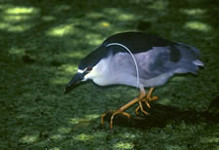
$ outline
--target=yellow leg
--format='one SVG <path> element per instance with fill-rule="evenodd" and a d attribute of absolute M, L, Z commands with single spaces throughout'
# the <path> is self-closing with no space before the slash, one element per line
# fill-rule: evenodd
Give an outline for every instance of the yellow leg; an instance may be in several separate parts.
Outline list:
<path fill-rule="evenodd" d="M 101 115 L 101 123 L 103 126 L 104 121 L 104 117 L 105 117 L 107 113 L 105 113 Z M 130 114 L 125 112 L 120 112 L 121 114 L 129 118 L 130 118 Z M 117 111 L 113 111 L 111 112 L 115 112 Z M 108 112 L 109 112 L 109 111 L 108 110 Z"/>
<path fill-rule="evenodd" d="M 111 130 L 113 127 L 113 120 L 115 116 L 115 115 L 120 114 L 121 114 L 129 118 L 130 118 L 130 114 L 129 114 L 125 112 L 123 112 L 131 106 L 138 102 L 139 105 L 135 110 L 136 115 L 140 114 L 138 112 L 140 109 L 143 114 L 148 115 L 148 111 L 147 113 L 143 108 L 142 102 L 146 102 L 144 103 L 150 108 L 149 100 L 150 101 L 157 100 L 158 98 L 157 96 L 151 97 L 152 91 L 153 93 L 154 88 L 151 88 L 148 93 L 147 95 L 145 91 L 143 87 L 144 86 L 140 87 L 140 93 L 138 97 L 118 109 L 119 110 L 113 111 L 112 115 L 110 119 L 110 126 Z M 105 113 L 101 115 L 101 124 L 105 123 L 104 122 L 104 117 L 105 117 L 107 113 Z"/>
<path fill-rule="evenodd" d="M 148 111 L 147 113 L 143 108 L 142 103 L 143 102 L 148 106 L 146 107 L 151 108 L 151 105 L 150 107 L 149 101 L 153 101 L 158 99 L 158 96 L 155 96 L 151 97 L 152 93 L 154 89 L 153 87 L 151 88 L 150 88 L 147 94 L 144 92 L 145 94 L 141 100 L 139 101 L 139 105 L 135 110 L 135 114 L 138 115 L 140 114 L 138 112 L 140 108 L 141 112 L 147 115 L 148 115 Z M 142 91 L 144 91 L 144 88 L 142 87 L 139 89 Z"/>
<path fill-rule="evenodd" d="M 154 89 L 154 87 L 152 87 L 151 89 L 150 87 L 148 94 L 147 93 L 147 98 L 149 101 L 153 101 L 158 99 L 158 96 L 155 96 L 151 97 L 152 93 Z"/>
<path fill-rule="evenodd" d="M 139 112 L 138 112 L 140 108 L 140 106 L 137 106 L 136 110 L 135 108 L 135 113 L 137 117 L 139 114 Z"/>
<path fill-rule="evenodd" d="M 144 109 L 141 101 L 139 101 L 139 105 L 141 112 L 145 114 L 146 115 L 150 114 L 146 111 Z"/>
<path fill-rule="evenodd" d="M 112 130 L 113 124 L 113 120 L 115 115 L 120 114 L 127 116 L 129 118 L 130 118 L 130 114 L 129 114 L 125 112 L 124 111 L 131 106 L 138 102 L 139 100 L 140 99 L 136 98 L 133 100 L 121 107 L 112 114 L 110 121 L 110 127 Z M 104 121 L 104 117 L 106 116 L 106 113 L 105 113 L 101 115 L 101 123 L 102 125 Z"/>

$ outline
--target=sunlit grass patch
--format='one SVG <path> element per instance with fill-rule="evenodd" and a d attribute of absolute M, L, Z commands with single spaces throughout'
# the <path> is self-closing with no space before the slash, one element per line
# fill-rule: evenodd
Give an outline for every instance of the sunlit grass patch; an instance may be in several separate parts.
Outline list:
<path fill-rule="evenodd" d="M 85 38 L 88 43 L 88 44 L 97 46 L 101 44 L 103 41 L 103 37 L 99 34 L 94 33 L 96 34 L 93 33 L 89 33 L 91 34 L 87 34 L 85 37 Z"/>
<path fill-rule="evenodd" d="M 96 132 L 89 134 L 82 133 L 74 136 L 73 139 L 77 141 L 85 141 L 83 142 L 88 141 L 92 141 L 90 140 L 94 141 L 95 139 L 99 140 L 103 138 L 107 135 L 106 132 L 102 131 L 96 131 Z"/>
<path fill-rule="evenodd" d="M 80 134 L 76 136 L 74 136 L 74 139 L 80 141 L 88 141 L 94 139 L 94 136 L 89 134 L 85 134 L 83 133 L 81 134 Z"/>
<path fill-rule="evenodd" d="M 11 32 L 23 32 L 29 29 L 34 25 L 30 24 L 22 24 L 20 25 L 9 25 L 8 27 L 8 31 Z"/>
<path fill-rule="evenodd" d="M 71 129 L 70 127 L 60 127 L 58 130 L 59 133 L 64 134 L 68 133 L 72 130 Z"/>
<path fill-rule="evenodd" d="M 100 117 L 100 115 L 98 114 L 91 114 L 89 115 L 84 116 L 86 117 L 79 118 L 75 117 L 77 118 L 71 118 L 69 121 L 69 123 L 73 125 L 78 124 L 81 122 L 85 122 L 93 120 Z"/>
<path fill-rule="evenodd" d="M 24 24 L 14 25 L 9 23 L 3 22 L 1 23 L 0 24 L 0 29 L 5 30 L 7 30 L 9 32 L 22 32 L 29 29 L 34 25 L 30 24 Z"/>
<path fill-rule="evenodd" d="M 66 77 L 70 77 L 68 75 L 74 76 L 72 75 L 77 72 L 78 68 L 78 65 L 72 64 L 65 64 L 63 65 L 62 65 L 58 67 L 59 73 L 58 73 L 59 75 L 53 77 L 55 78 L 51 78 L 50 81 L 51 84 L 61 85 L 65 85 L 70 79 Z M 64 76 L 59 76 L 62 75 Z"/>
<path fill-rule="evenodd" d="M 122 138 L 129 139 L 133 139 L 137 137 L 136 134 L 130 133 L 120 133 L 120 137 Z"/>
<path fill-rule="evenodd" d="M 27 20 L 32 18 L 32 16 L 28 15 L 5 15 L 4 17 L 3 15 L 3 20 L 6 22 L 13 22 L 11 23 L 15 22 L 18 22 Z"/>
<path fill-rule="evenodd" d="M 31 144 L 37 141 L 38 139 L 37 135 L 27 135 L 23 136 L 20 140 L 20 142 L 24 143 Z"/>
<path fill-rule="evenodd" d="M 60 148 L 58 147 L 54 147 L 49 150 L 60 150 Z"/>
<path fill-rule="evenodd" d="M 33 17 L 37 16 L 39 12 L 40 11 L 36 8 L 32 7 L 17 7 L 9 6 L 4 9 L 2 18 L 4 22 L 9 22 L 13 23 L 23 21 L 30 19 L 33 19 Z"/>
<path fill-rule="evenodd" d="M 55 134 L 51 136 L 50 139 L 55 140 L 59 140 L 64 138 L 64 136 L 60 134 Z"/>
<path fill-rule="evenodd" d="M 16 8 L 11 7 L 13 8 L 9 8 L 4 11 L 3 10 L 3 14 L 2 18 L 4 22 L 8 22 L 13 23 L 18 22 L 16 23 L 23 21 L 25 21 L 29 19 L 33 19 L 33 17 L 37 16 L 39 12 L 38 9 L 34 8 L 28 8 L 22 7 L 24 8 L 20 8 L 14 7 Z"/>
<path fill-rule="evenodd" d="M 187 29 L 189 29 L 205 32 L 207 32 L 211 30 L 211 27 L 207 24 L 202 22 L 194 21 L 190 21 L 192 22 L 188 22 L 183 26 Z"/>
<path fill-rule="evenodd" d="M 116 21 L 114 20 L 116 20 L 120 22 L 124 21 L 128 21 L 136 19 L 137 16 L 136 16 L 132 14 L 127 11 L 121 11 L 121 9 L 113 8 L 105 8 L 103 12 L 103 14 L 113 16 L 109 19 L 112 20 Z"/>
<path fill-rule="evenodd" d="M 211 137 L 205 137 L 201 138 L 201 142 L 204 143 L 219 143 L 219 137 L 213 136 Z"/>
<path fill-rule="evenodd" d="M 18 48 L 12 47 L 13 48 L 9 49 L 8 53 L 9 51 L 9 54 L 20 56 L 21 56 L 25 54 L 25 49 Z"/>
<path fill-rule="evenodd" d="M 11 7 L 13 8 L 9 8 L 4 11 L 6 12 L 4 13 L 13 15 L 20 14 L 32 14 L 37 12 L 38 10 L 36 8 L 32 7 Z"/>
<path fill-rule="evenodd" d="M 161 0 L 157 0 L 155 1 L 148 6 L 148 8 L 154 9 L 157 10 L 162 10 L 166 9 L 168 5 L 168 1 Z"/>
<path fill-rule="evenodd" d="M 100 24 L 104 27 L 109 27 L 110 25 L 111 24 L 107 22 L 103 22 Z"/>
<path fill-rule="evenodd" d="M 74 26 L 71 22 L 70 24 L 66 24 L 57 26 L 50 29 L 46 32 L 46 35 L 49 36 L 60 37 L 68 35 L 73 33 L 74 31 Z"/>
<path fill-rule="evenodd" d="M 28 22 L 24 23 L 25 21 L 29 21 L 37 16 L 38 16 L 39 10 L 33 7 L 17 7 L 12 5 L 8 5 L 4 7 L 3 6 L 2 17 L 1 15 L 2 22 L 0 22 L 0 29 L 5 30 L 9 32 L 23 32 L 33 27 L 34 23 Z"/>
<path fill-rule="evenodd" d="M 160 104 L 166 105 L 171 104 L 171 103 L 170 99 L 166 98 L 161 98 L 163 99 L 157 102 Z"/>
<path fill-rule="evenodd" d="M 133 149 L 134 148 L 134 144 L 130 142 L 119 142 L 115 144 L 114 143 L 114 148 L 117 149 Z"/>
<path fill-rule="evenodd" d="M 78 65 L 76 64 L 65 64 L 61 66 L 60 65 L 59 69 L 64 71 L 68 73 L 76 72 L 78 69 Z"/>
<path fill-rule="evenodd" d="M 180 9 L 181 12 L 188 15 L 202 15 L 206 13 L 206 10 L 204 9 L 199 8 L 195 8 L 193 9 Z"/>

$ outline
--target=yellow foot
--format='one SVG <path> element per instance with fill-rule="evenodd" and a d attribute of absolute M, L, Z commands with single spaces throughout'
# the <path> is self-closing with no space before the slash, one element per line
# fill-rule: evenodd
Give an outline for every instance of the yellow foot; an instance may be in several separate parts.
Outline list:
<path fill-rule="evenodd" d="M 139 110 L 146 115 L 148 115 L 148 112 L 144 110 L 142 103 L 144 102 L 147 106 L 149 108 L 151 107 L 149 103 L 151 101 L 157 100 L 158 98 L 158 96 L 155 96 L 151 97 L 151 95 L 153 91 L 154 88 L 151 88 L 147 94 L 146 94 L 143 86 L 141 86 L 140 89 L 140 93 L 138 97 L 121 107 L 117 110 L 116 111 L 112 111 L 112 115 L 110 119 L 110 127 L 112 130 L 113 126 L 113 120 L 115 116 L 115 115 L 120 114 L 121 114 L 129 118 L 130 118 L 130 114 L 129 114 L 125 112 L 124 111 L 131 106 L 138 102 L 139 106 L 135 109 L 136 116 L 137 115 L 139 114 Z M 103 126 L 104 121 L 104 117 L 105 117 L 107 113 L 105 113 L 101 115 L 101 123 Z"/>
<path fill-rule="evenodd" d="M 131 115 L 129 113 L 123 112 L 123 111 L 119 109 L 120 110 L 117 110 L 113 112 L 111 117 L 110 120 L 110 127 L 112 130 L 113 126 L 113 120 L 115 116 L 115 115 L 120 114 L 121 114 L 129 118 L 130 118 Z M 104 121 L 104 117 L 105 117 L 107 113 L 105 113 L 101 115 L 101 123 L 103 126 Z"/>
<path fill-rule="evenodd" d="M 136 97 L 135 99 L 131 101 L 125 105 L 119 108 L 119 109 L 115 111 L 114 110 L 110 119 L 110 127 L 112 130 L 113 126 L 113 120 L 115 116 L 115 115 L 120 114 L 127 116 L 129 118 L 130 118 L 130 114 L 129 114 L 125 112 L 124 111 L 131 106 L 139 101 L 138 97 L 137 99 Z M 104 122 L 104 117 L 105 117 L 107 113 L 105 113 L 101 115 L 101 124 L 105 123 Z"/>
<path fill-rule="evenodd" d="M 139 105 L 135 110 L 135 114 L 138 115 L 139 115 L 139 110 L 146 115 L 150 114 L 148 112 L 144 110 L 142 103 L 143 101 L 147 107 L 150 108 L 151 108 L 150 104 L 148 103 L 151 101 L 158 100 L 158 96 L 155 96 L 151 97 L 152 91 L 153 93 L 154 88 L 150 88 L 149 92 L 146 94 L 143 88 L 141 88 L 141 92 L 139 96 L 140 101 L 138 101 Z"/>
<path fill-rule="evenodd" d="M 137 102 L 139 103 L 139 106 L 135 109 L 135 113 L 137 117 L 139 114 L 139 110 L 142 110 L 140 111 L 146 115 L 150 114 L 148 112 L 144 110 L 142 103 L 142 101 Z"/>

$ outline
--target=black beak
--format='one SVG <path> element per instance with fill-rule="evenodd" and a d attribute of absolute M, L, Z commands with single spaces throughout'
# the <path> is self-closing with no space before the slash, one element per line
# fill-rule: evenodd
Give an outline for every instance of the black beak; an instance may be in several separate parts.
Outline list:
<path fill-rule="evenodd" d="M 84 74 L 82 73 L 79 73 L 75 74 L 68 84 L 67 84 L 65 89 L 64 90 L 65 95 L 66 94 L 70 92 L 70 91 L 76 87 L 78 86 L 76 85 L 80 85 L 79 84 L 84 78 Z"/>

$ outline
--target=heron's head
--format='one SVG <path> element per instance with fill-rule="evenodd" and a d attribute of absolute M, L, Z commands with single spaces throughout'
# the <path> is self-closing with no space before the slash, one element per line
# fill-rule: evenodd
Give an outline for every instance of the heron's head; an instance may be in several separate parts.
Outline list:
<path fill-rule="evenodd" d="M 76 87 L 82 82 L 88 80 L 86 79 L 88 78 L 84 77 L 92 71 L 92 67 L 86 67 L 84 70 L 78 69 L 78 71 L 72 78 L 66 86 L 64 91 L 65 93 L 66 94 L 70 92 L 70 91 Z"/>
<path fill-rule="evenodd" d="M 83 59 L 81 61 L 78 67 L 78 71 L 72 78 L 66 86 L 65 91 L 64 89 L 65 94 L 69 93 L 69 92 L 80 84 L 80 83 L 92 78 L 98 74 L 97 69 L 95 69 L 99 61 L 104 58 L 105 52 L 103 47 L 99 47 L 94 51 L 92 52 Z"/>

